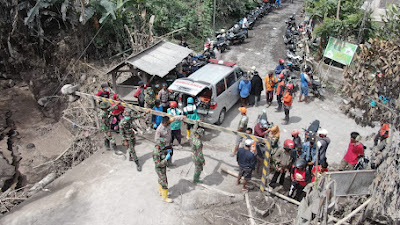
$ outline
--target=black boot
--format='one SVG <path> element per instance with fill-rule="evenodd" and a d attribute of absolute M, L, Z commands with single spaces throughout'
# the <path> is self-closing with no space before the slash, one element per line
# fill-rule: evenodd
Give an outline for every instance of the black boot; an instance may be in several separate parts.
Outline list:
<path fill-rule="evenodd" d="M 105 147 L 108 152 L 110 149 L 110 141 L 107 139 L 105 139 L 104 142 Z"/>
<path fill-rule="evenodd" d="M 282 172 L 279 180 L 279 184 L 282 185 L 284 184 L 285 176 L 286 172 L 283 172 L 283 174 Z"/>
<path fill-rule="evenodd" d="M 270 187 L 274 188 L 277 186 L 277 182 L 276 184 L 278 178 L 280 174 L 278 171 L 275 171 L 274 175 L 269 185 Z"/>
<path fill-rule="evenodd" d="M 135 162 L 137 166 L 137 171 L 141 172 L 140 171 L 142 170 L 141 165 L 140 165 L 138 160 L 135 161 Z"/>

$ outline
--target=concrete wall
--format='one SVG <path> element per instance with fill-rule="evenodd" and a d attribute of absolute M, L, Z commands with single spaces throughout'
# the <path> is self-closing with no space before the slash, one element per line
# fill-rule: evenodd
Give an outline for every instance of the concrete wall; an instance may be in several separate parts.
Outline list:
<path fill-rule="evenodd" d="M 321 61 L 320 63 L 313 61 L 315 73 L 323 82 L 328 82 L 334 86 L 335 88 L 339 88 L 344 80 L 343 73 L 343 69 L 334 66 L 330 66 Z"/>

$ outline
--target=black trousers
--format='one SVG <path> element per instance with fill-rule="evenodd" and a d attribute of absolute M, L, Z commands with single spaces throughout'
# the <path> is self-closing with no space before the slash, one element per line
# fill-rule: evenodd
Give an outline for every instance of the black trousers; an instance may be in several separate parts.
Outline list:
<path fill-rule="evenodd" d="M 285 177 L 286 172 L 285 171 L 281 173 L 282 172 L 276 171 L 275 171 L 274 175 L 271 181 L 271 183 L 277 183 L 278 177 L 280 176 L 279 180 L 279 184 L 283 185 Z"/>
<path fill-rule="evenodd" d="M 273 92 L 273 90 L 271 91 L 267 91 L 266 96 L 266 100 L 267 104 L 268 104 L 272 103 L 273 99 L 274 90 Z"/>
<path fill-rule="evenodd" d="M 175 139 L 178 140 L 178 143 L 181 144 L 181 140 L 182 136 L 181 133 L 181 129 L 177 130 L 171 130 L 171 135 L 172 141 L 171 139 L 171 144 L 172 146 L 173 142 Z"/>
<path fill-rule="evenodd" d="M 278 107 L 279 111 L 282 107 L 282 95 L 277 95 L 277 99 Z"/>

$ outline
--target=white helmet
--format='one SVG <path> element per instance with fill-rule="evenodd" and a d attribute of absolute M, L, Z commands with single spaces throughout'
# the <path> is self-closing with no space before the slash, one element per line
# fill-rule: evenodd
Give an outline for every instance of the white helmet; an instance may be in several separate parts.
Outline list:
<path fill-rule="evenodd" d="M 245 146 L 249 146 L 248 147 L 252 145 L 254 141 L 251 139 L 246 139 L 245 142 Z"/>
<path fill-rule="evenodd" d="M 225 29 L 221 29 L 220 32 L 221 33 L 225 33 L 227 31 Z"/>
<path fill-rule="evenodd" d="M 257 69 L 255 68 L 257 67 L 253 66 L 252 65 L 251 70 L 255 71 Z"/>
<path fill-rule="evenodd" d="M 318 135 L 323 135 L 327 136 L 328 132 L 326 129 L 321 129 L 319 130 L 318 131 Z"/>

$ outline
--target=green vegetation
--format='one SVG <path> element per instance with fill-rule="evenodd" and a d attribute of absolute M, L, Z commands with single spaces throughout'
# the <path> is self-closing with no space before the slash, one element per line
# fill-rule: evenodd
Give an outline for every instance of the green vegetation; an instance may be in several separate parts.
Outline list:
<path fill-rule="evenodd" d="M 384 25 L 380 28 L 379 33 L 379 37 L 385 40 L 395 40 L 399 41 L 400 35 L 400 11 L 399 9 L 400 5 L 397 5 L 393 4 L 391 5 L 387 5 L 386 14 L 386 15 L 381 17 L 384 23 Z"/>

